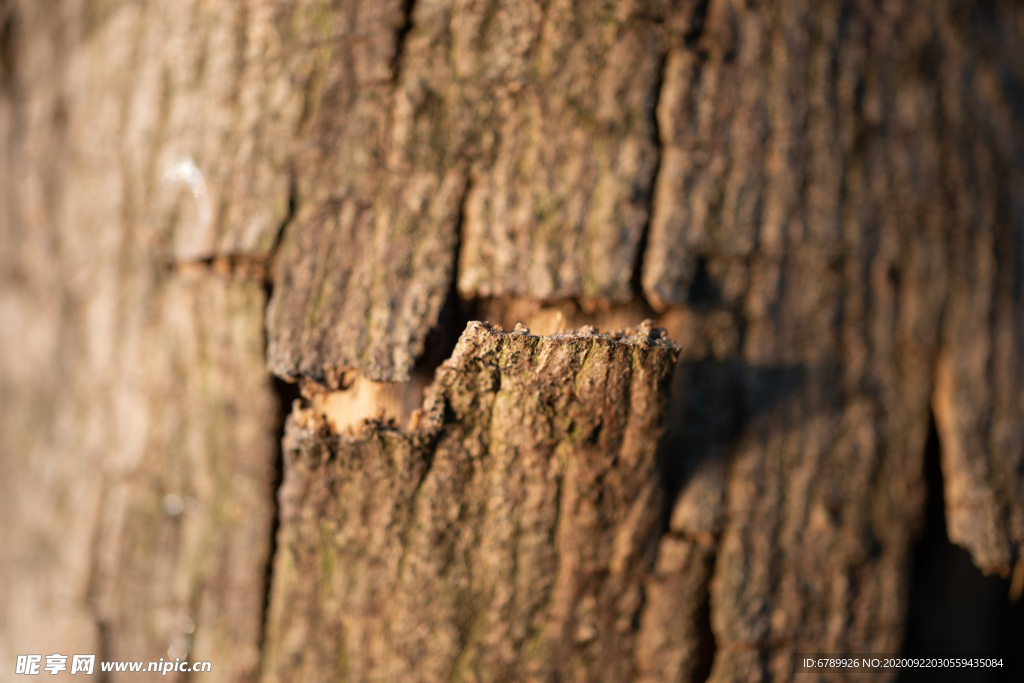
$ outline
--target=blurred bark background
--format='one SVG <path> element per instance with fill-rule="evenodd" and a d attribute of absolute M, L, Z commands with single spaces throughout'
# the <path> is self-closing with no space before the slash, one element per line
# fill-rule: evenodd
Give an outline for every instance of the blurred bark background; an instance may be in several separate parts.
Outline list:
<path fill-rule="evenodd" d="M 1007 601 L 1024 589 L 1024 14 L 1018 2 L 949 0 L 544 0 L 0 0 L 0 665 L 7 680 L 17 654 L 96 653 L 100 659 L 212 661 L 211 680 L 723 681 L 792 679 L 792 653 L 995 653 L 1011 659 L 992 678 L 1020 676 L 1021 609 Z"/>

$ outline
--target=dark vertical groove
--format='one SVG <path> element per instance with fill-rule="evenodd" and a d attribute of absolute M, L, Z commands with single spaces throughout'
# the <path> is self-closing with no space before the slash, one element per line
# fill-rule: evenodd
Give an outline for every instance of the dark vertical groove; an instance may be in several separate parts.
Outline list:
<path fill-rule="evenodd" d="M 932 416 L 924 457 L 924 475 L 928 492 L 924 527 L 919 541 L 913 551 L 912 568 L 909 578 L 909 603 L 902 655 L 910 657 L 969 655 L 1003 658 L 1003 666 L 989 669 L 904 669 L 896 680 L 902 683 L 915 683 L 919 681 L 1024 681 L 1024 659 L 1018 656 L 1020 643 L 1024 641 L 1024 601 L 1013 605 L 1008 598 L 1009 581 L 996 576 L 983 576 L 973 563 L 967 551 L 948 542 L 943 492 L 944 484 L 940 461 L 941 446 L 935 423 Z"/>
<path fill-rule="evenodd" d="M 654 200 L 661 164 L 664 146 L 658 121 L 657 112 L 662 96 L 669 51 L 667 44 L 661 55 L 657 71 L 658 75 L 652 91 L 650 112 L 655 150 L 655 161 L 645 199 L 647 206 L 647 217 L 642 229 L 637 245 L 631 280 L 631 287 L 633 298 L 648 303 L 644 295 L 642 281 L 644 257 L 648 245 L 650 228 L 653 219 L 654 207 Z"/>
<path fill-rule="evenodd" d="M 273 480 L 274 500 L 270 558 L 267 564 L 267 576 L 268 580 L 264 602 L 264 607 L 269 602 L 269 581 L 276 542 L 276 535 L 279 519 L 276 495 L 283 478 L 283 440 L 286 421 L 295 400 L 301 400 L 301 394 L 297 384 L 288 382 L 277 377 L 272 377 L 272 388 L 278 400 L 278 411 L 275 422 L 275 430 L 277 438 L 277 451 L 275 460 Z"/>
<path fill-rule="evenodd" d="M 469 322 L 478 318 L 479 310 L 478 301 L 460 298 L 458 291 L 458 278 L 466 202 L 472 188 L 472 181 L 468 179 L 461 197 L 455 222 L 452 261 L 448 290 L 436 323 L 426 336 L 423 353 L 417 360 L 412 372 L 417 375 L 431 377 L 439 366 L 450 357 L 462 333 Z"/>
<path fill-rule="evenodd" d="M 394 55 L 392 61 L 392 76 L 395 83 L 399 80 L 404 52 L 406 39 L 413 26 L 413 22 L 412 17 L 416 0 L 402 0 L 402 23 L 397 27 Z"/>
<path fill-rule="evenodd" d="M 258 675 L 262 673 L 266 642 L 273 574 L 273 567 L 277 549 L 277 538 L 280 525 L 280 509 L 278 494 L 284 478 L 283 451 L 283 441 L 286 422 L 294 401 L 302 399 L 298 384 L 289 383 L 271 374 L 271 388 L 277 397 L 278 411 L 274 427 L 275 441 L 275 455 L 270 489 L 273 493 L 271 500 L 271 521 L 269 531 L 269 544 L 264 576 L 263 593 L 261 609 L 262 613 L 259 643 L 260 658 Z M 269 342 L 266 312 L 272 297 L 276 272 L 275 263 L 285 232 L 295 215 L 297 203 L 296 174 L 292 168 L 290 172 L 288 211 L 276 235 L 268 256 L 266 278 L 264 282 L 265 295 L 264 322 L 264 355 L 269 347 Z"/>
<path fill-rule="evenodd" d="M 269 533 L 270 539 L 264 576 L 261 625 L 259 641 L 259 650 L 261 659 L 259 667 L 261 674 L 263 666 L 262 658 L 265 652 L 271 592 L 273 583 L 273 567 L 277 549 L 277 538 L 280 525 L 280 506 L 278 500 L 278 492 L 282 484 L 284 475 L 283 454 L 283 442 L 285 423 L 294 401 L 300 399 L 298 384 L 290 384 L 279 378 L 272 376 L 272 387 L 278 399 L 278 413 L 275 427 L 276 449 L 271 487 L 274 494 L 271 501 L 272 517 Z"/>
<path fill-rule="evenodd" d="M 711 0 L 699 0 L 693 10 L 691 18 L 691 23 L 687 30 L 682 37 L 685 46 L 689 48 L 694 48 L 704 31 L 708 7 Z"/>
<path fill-rule="evenodd" d="M 712 567 L 706 586 L 705 598 L 697 615 L 697 622 L 699 642 L 699 649 L 691 680 L 695 683 L 705 683 L 710 678 L 717 650 L 717 644 L 712 627 L 711 618 L 711 606 L 710 581 L 713 574 L 714 559 L 718 553 L 709 560 Z"/>

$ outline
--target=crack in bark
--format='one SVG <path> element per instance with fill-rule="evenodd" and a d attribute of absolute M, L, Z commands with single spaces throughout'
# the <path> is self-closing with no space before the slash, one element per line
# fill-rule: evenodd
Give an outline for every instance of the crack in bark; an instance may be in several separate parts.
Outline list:
<path fill-rule="evenodd" d="M 262 673 L 264 666 L 264 643 L 266 642 L 271 591 L 273 583 L 273 567 L 277 549 L 277 537 L 281 521 L 278 494 L 283 481 L 284 471 L 284 459 L 283 444 L 286 420 L 295 400 L 300 400 L 298 385 L 288 383 L 281 379 L 270 375 L 274 392 L 278 400 L 278 422 L 275 428 L 276 441 L 275 470 L 272 484 L 273 496 L 271 501 L 272 511 L 272 520 L 269 532 L 270 540 L 264 577 L 259 640 L 260 661 L 257 670 Z"/>
<path fill-rule="evenodd" d="M 697 43 L 703 35 L 706 22 L 707 13 L 710 0 L 700 0 L 694 7 L 690 20 L 690 25 L 687 30 L 682 36 L 683 43 L 686 47 L 691 48 L 696 50 Z"/>
<path fill-rule="evenodd" d="M 295 215 L 297 200 L 296 176 L 294 171 L 289 171 L 289 184 L 288 208 L 282 223 L 275 233 L 270 248 L 266 254 L 241 252 L 218 254 L 192 259 L 165 259 L 162 264 L 164 271 L 169 274 L 192 276 L 211 274 L 231 279 L 254 280 L 264 283 L 268 304 L 272 295 L 275 266 L 286 229 L 291 223 Z"/>
<path fill-rule="evenodd" d="M 270 503 L 272 508 L 268 552 L 265 569 L 260 619 L 258 674 L 263 674 L 271 592 L 273 584 L 273 569 L 277 548 L 277 538 L 281 520 L 278 498 L 284 475 L 284 440 L 287 417 L 296 400 L 302 400 L 298 384 L 289 383 L 268 371 L 268 376 L 278 403 L 277 423 L 274 430 L 275 438 L 274 476 L 271 485 L 272 495 Z M 295 215 L 297 204 L 296 174 L 290 169 L 288 211 L 277 232 L 268 255 L 263 260 L 263 265 L 267 266 L 261 273 L 264 284 L 265 297 L 263 311 L 264 359 L 269 341 L 267 335 L 266 314 L 273 292 L 273 269 L 285 232 Z"/>
<path fill-rule="evenodd" d="M 398 83 L 400 77 L 405 48 L 406 39 L 413 27 L 413 13 L 415 6 L 416 0 L 403 0 L 402 5 L 402 23 L 397 27 L 396 36 L 395 49 L 391 67 L 392 73 L 392 83 Z"/>
<path fill-rule="evenodd" d="M 272 279 L 270 257 L 265 255 L 242 253 L 231 253 L 192 259 L 186 259 L 180 260 L 170 259 L 163 261 L 163 269 L 166 273 L 185 276 L 205 275 L 210 274 L 231 279 L 255 280 L 269 285 Z"/>
<path fill-rule="evenodd" d="M 699 643 L 699 653 L 693 669 L 692 680 L 696 683 L 705 683 L 710 680 L 718 650 L 718 645 L 715 636 L 711 619 L 712 610 L 711 579 L 714 575 L 714 567 L 718 552 L 715 552 L 710 561 L 711 567 L 704 591 L 702 604 L 699 609 L 697 624 Z"/>
<path fill-rule="evenodd" d="M 437 369 L 452 353 L 462 332 L 470 321 L 478 319 L 479 307 L 475 299 L 463 299 L 458 292 L 458 277 L 461 251 L 463 242 L 463 231 L 467 199 L 472 189 L 472 178 L 467 174 L 465 185 L 459 202 L 454 224 L 454 238 L 452 264 L 447 293 L 436 323 L 428 333 L 423 346 L 423 352 L 416 361 L 412 374 L 432 377 Z"/>
<path fill-rule="evenodd" d="M 643 282 L 643 274 L 644 256 L 647 249 L 652 219 L 654 212 L 654 202 L 664 149 L 664 143 L 658 121 L 657 112 L 661 99 L 664 86 L 666 69 L 670 50 L 666 48 L 662 54 L 657 70 L 658 75 L 653 90 L 653 100 L 650 112 L 652 123 L 654 148 L 656 157 L 651 174 L 649 187 L 646 198 L 647 212 L 647 217 L 641 232 L 634 261 L 631 285 L 634 298 L 646 302 L 650 307 L 651 303 L 644 293 Z"/>
<path fill-rule="evenodd" d="M 1010 603 L 1006 599 L 1011 583 L 1004 579 L 984 575 L 974 566 L 965 550 L 953 544 L 947 534 L 944 492 L 946 484 L 941 465 L 941 441 L 933 415 L 931 415 L 923 465 L 927 494 L 924 519 L 913 550 L 908 584 L 909 588 L 906 632 L 900 655 L 908 657 L 923 656 L 936 651 L 977 651 L 976 644 L 995 635 L 987 645 L 995 653 L 1020 640 L 1024 605 Z M 954 611 L 961 615 L 957 624 L 947 625 L 937 616 Z M 992 625 L 989 632 L 958 628 L 963 623 Z M 957 590 L 948 590 L 954 583 Z"/>

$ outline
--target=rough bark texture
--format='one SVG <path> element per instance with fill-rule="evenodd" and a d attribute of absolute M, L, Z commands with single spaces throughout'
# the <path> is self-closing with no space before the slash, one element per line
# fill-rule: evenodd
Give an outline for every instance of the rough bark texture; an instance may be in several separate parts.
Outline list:
<path fill-rule="evenodd" d="M 299 19 L 316 10 L 317 24 L 308 28 L 325 41 L 307 96 L 316 102 L 309 126 L 313 149 L 298 156 L 299 190 L 304 208 L 285 238 L 280 277 L 269 319 L 271 368 L 281 376 L 308 378 L 335 389 L 348 368 L 375 380 L 406 380 L 430 328 L 435 325 L 453 276 L 460 221 L 462 233 L 458 286 L 463 296 L 513 294 L 542 298 L 578 296 L 630 299 L 631 271 L 645 225 L 656 155 L 652 109 L 663 51 L 653 15 L 629 2 L 591 4 L 520 2 L 458 3 L 420 0 L 403 20 L 401 3 L 364 0 L 333 13 L 316 3 L 293 10 Z"/>
<path fill-rule="evenodd" d="M 0 261 L 2 265 L 0 359 L 0 453 L 3 461 L 0 650 L 6 680 L 16 654 L 92 653 L 108 659 L 151 660 L 179 656 L 216 661 L 223 680 L 252 680 L 259 662 L 266 566 L 271 545 L 278 410 L 265 364 L 263 335 L 264 285 L 245 273 L 259 268 L 288 209 L 287 176 L 278 176 L 264 151 L 252 128 L 273 125 L 255 110 L 235 69 L 235 18 L 231 3 L 181 7 L 163 3 L 21 3 L 1 4 L 3 74 L 0 108 Z M 165 184 L 166 159 L 189 156 L 203 169 L 206 192 L 196 197 L 176 183 Z M 250 250 L 250 260 L 225 258 L 239 249 Z M 208 225 L 199 224 L 205 209 L 213 211 Z"/>
<path fill-rule="evenodd" d="M 670 50 L 658 116 L 664 143 L 643 277 L 645 292 L 656 306 L 685 305 L 695 289 L 708 291 L 739 314 L 746 363 L 784 365 L 837 373 L 828 394 L 849 407 L 865 399 L 890 422 L 877 445 L 919 454 L 925 427 L 925 397 L 932 392 L 943 445 L 951 539 L 967 547 L 984 570 L 1006 574 L 1023 547 L 1021 373 L 1022 184 L 1021 13 L 1007 4 L 895 3 L 876 10 L 863 3 L 793 2 L 741 13 L 725 3 L 710 3 L 702 34 L 691 49 Z"/>
<path fill-rule="evenodd" d="M 453 274 L 458 214 L 468 175 L 465 160 L 456 153 L 466 130 L 454 113 L 456 87 L 429 82 L 430 45 L 403 38 L 407 18 L 400 0 L 350 2 L 336 9 L 318 0 L 283 6 L 295 42 L 300 91 L 306 101 L 295 159 L 300 210 L 285 236 L 280 257 L 280 273 L 268 317 L 270 368 L 280 376 L 306 378 L 334 389 L 344 384 L 344 370 L 356 369 L 372 380 L 405 380 L 439 314 Z M 413 62 L 427 73 L 405 73 L 406 52 L 421 52 Z"/>
<path fill-rule="evenodd" d="M 187 646 L 223 680 L 285 679 L 295 661 L 308 679 L 384 677 L 415 665 L 425 638 L 437 638 L 422 677 L 554 676 L 659 681 L 790 680 L 793 651 L 898 652 L 907 604 L 909 549 L 923 512 L 922 456 L 932 410 L 939 435 L 949 536 L 987 573 L 1024 575 L 1024 9 L 1008 0 L 611 1 L 186 0 L 0 0 L 0 460 L 0 584 L 0 661 L 28 652 L 95 652 L 110 659 L 155 659 Z M 574 517 L 552 519 L 551 477 L 641 499 L 653 475 L 616 462 L 573 471 L 559 452 L 578 446 L 565 418 L 607 409 L 626 422 L 602 428 L 594 454 L 627 453 L 601 442 L 656 414 L 600 395 L 560 394 L 527 369 L 552 354 L 571 369 L 575 343 L 470 328 L 497 348 L 523 348 L 519 365 L 463 346 L 428 392 L 431 407 L 462 396 L 551 420 L 543 445 L 499 413 L 414 413 L 451 336 L 471 317 L 548 333 L 585 326 L 626 327 L 651 316 L 680 345 L 659 465 L 663 525 L 615 520 L 612 530 L 638 529 L 623 548 L 658 548 L 614 576 L 615 536 L 594 534 L 589 550 L 557 535 Z M 307 395 L 290 426 L 270 639 L 260 670 L 266 563 L 272 546 L 278 415 L 270 373 L 301 383 Z M 636 346 L 595 337 L 586 343 L 609 352 L 608 387 L 637 384 Z M 529 575 L 587 552 L 609 573 L 531 581 Z M 355 422 L 379 408 L 421 424 L 411 431 Z M 470 357 L 496 362 L 501 388 L 462 368 Z M 523 398 L 529 386 L 567 401 L 540 408 Z M 391 613 L 381 600 L 388 589 L 403 597 Z M 469 516 L 445 527 L 452 504 Z M 614 495 L 594 509 L 615 517 Z"/>
<path fill-rule="evenodd" d="M 432 385 L 417 430 L 408 432 L 373 422 L 346 436 L 329 435 L 313 411 L 292 414 L 285 440 L 285 476 L 280 495 L 281 522 L 267 639 L 268 680 L 618 680 L 631 678 L 635 620 L 643 602 L 642 581 L 652 561 L 660 529 L 661 502 L 656 453 L 676 348 L 648 327 L 618 337 L 582 332 L 551 337 L 533 337 L 526 328 L 505 334 L 472 322 Z"/>

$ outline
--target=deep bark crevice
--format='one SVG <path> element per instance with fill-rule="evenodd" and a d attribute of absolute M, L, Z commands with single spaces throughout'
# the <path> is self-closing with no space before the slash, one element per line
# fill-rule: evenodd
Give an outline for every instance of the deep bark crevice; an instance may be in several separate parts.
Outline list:
<path fill-rule="evenodd" d="M 691 23 L 687 30 L 682 36 L 684 45 L 688 48 L 695 48 L 697 43 L 703 34 L 706 20 L 707 12 L 710 0 L 700 0 L 694 7 L 691 17 Z"/>
<path fill-rule="evenodd" d="M 644 292 L 643 283 L 643 274 L 644 256 L 647 249 L 651 224 L 654 211 L 654 198 L 664 150 L 664 143 L 657 119 L 657 112 L 663 91 L 669 50 L 665 49 L 661 55 L 657 70 L 657 79 L 652 89 L 653 95 L 650 110 L 650 115 L 653 134 L 652 139 L 655 151 L 655 159 L 645 199 L 647 211 L 647 217 L 640 234 L 633 265 L 631 284 L 634 299 L 650 304 Z"/>
<path fill-rule="evenodd" d="M 277 538 L 280 525 L 280 504 L 278 498 L 284 475 L 284 452 L 283 447 L 287 417 L 290 413 L 296 400 L 302 400 L 299 383 L 291 383 L 268 372 L 274 394 L 277 400 L 277 411 L 274 433 L 275 454 L 270 487 L 272 494 L 270 502 L 271 510 L 271 521 L 269 531 L 269 545 L 264 574 L 260 621 L 259 644 L 260 660 L 257 671 L 262 674 L 264 666 L 264 643 L 266 642 L 273 575 L 274 560 L 277 552 Z M 292 170 L 289 180 L 288 212 L 274 238 L 274 242 L 266 259 L 267 269 L 264 274 L 264 285 L 265 297 L 263 322 L 265 355 L 269 341 L 267 337 L 266 310 L 273 294 L 274 278 L 274 264 L 286 230 L 294 217 L 297 204 L 296 176 Z"/>
<path fill-rule="evenodd" d="M 692 679 L 693 683 L 705 683 L 710 678 L 717 650 L 717 644 L 711 622 L 711 603 L 710 586 L 709 584 L 697 616 L 697 630 L 700 644 L 697 661 L 694 667 Z M 710 564 L 714 567 L 714 557 Z"/>
<path fill-rule="evenodd" d="M 392 73 L 393 81 L 397 83 L 400 76 L 404 54 L 406 38 L 413 28 L 413 13 L 415 6 L 416 0 L 403 0 L 402 5 L 402 21 L 396 32 L 396 40 L 394 54 L 392 62 Z"/>
<path fill-rule="evenodd" d="M 438 367 L 452 355 L 460 336 L 469 322 L 479 318 L 479 302 L 475 299 L 465 299 L 460 296 L 457 287 L 462 243 L 466 202 L 472 188 L 472 179 L 467 181 L 460 200 L 455 222 L 452 266 L 447 294 L 436 323 L 429 331 L 424 341 L 423 352 L 416 361 L 412 374 L 427 377 L 431 381 Z"/>
<path fill-rule="evenodd" d="M 968 552 L 950 542 L 947 536 L 944 496 L 944 480 L 940 461 L 941 445 L 934 418 L 931 417 L 924 459 L 924 476 L 928 491 L 923 531 L 913 551 L 907 623 L 902 655 L 910 657 L 947 656 L 963 655 L 1005 657 L 1016 650 L 1024 639 L 1024 601 L 1013 603 L 1009 600 L 1010 581 L 997 576 L 986 576 L 974 565 Z M 935 670 L 907 669 L 899 673 L 898 683 L 915 683 L 919 681 L 1014 681 L 1024 678 L 1024 661 L 1011 657 L 1003 660 L 1003 667 L 988 669 L 939 669 Z"/>
<path fill-rule="evenodd" d="M 283 482 L 284 470 L 284 461 L 283 444 L 286 421 L 294 402 L 302 399 L 298 383 L 289 383 L 282 379 L 271 375 L 274 392 L 278 401 L 278 413 L 275 427 L 276 449 L 271 486 L 273 493 L 271 501 L 272 517 L 269 533 L 269 546 L 263 582 L 263 593 L 261 607 L 261 622 L 259 646 L 261 654 L 259 672 L 263 672 L 263 646 L 266 641 L 273 574 L 274 559 L 277 552 L 277 540 L 280 523 L 280 505 L 278 499 L 278 493 Z"/>

